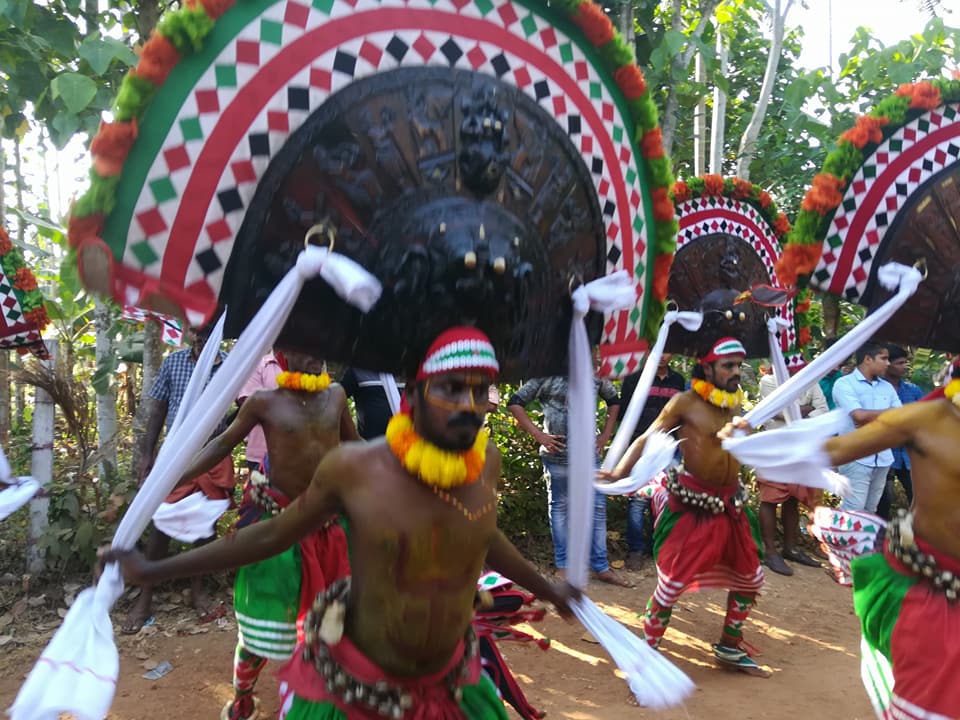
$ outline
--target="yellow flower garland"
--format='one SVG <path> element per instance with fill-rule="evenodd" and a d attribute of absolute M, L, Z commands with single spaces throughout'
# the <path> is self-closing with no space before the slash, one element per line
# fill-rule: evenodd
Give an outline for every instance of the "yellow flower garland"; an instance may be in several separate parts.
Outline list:
<path fill-rule="evenodd" d="M 434 488 L 448 489 L 477 481 L 483 469 L 489 434 L 485 429 L 479 431 L 473 447 L 465 452 L 446 451 L 426 441 L 416 433 L 410 415 L 399 413 L 392 417 L 388 424 L 385 436 L 389 447 L 407 471 L 416 476 L 425 484 Z"/>
<path fill-rule="evenodd" d="M 742 405 L 744 396 L 742 389 L 738 388 L 735 393 L 724 391 L 716 387 L 711 383 L 705 380 L 699 379 L 693 379 L 691 383 L 691 387 L 698 395 L 711 404 L 717 407 L 727 409 L 738 408 Z"/>
<path fill-rule="evenodd" d="M 282 371 L 278 374 L 276 379 L 279 387 L 281 388 L 299 391 L 316 393 L 326 390 L 331 383 L 331 379 L 328 373 L 324 372 L 319 375 L 297 372 Z"/>
<path fill-rule="evenodd" d="M 960 407 L 960 378 L 949 381 L 951 382 L 945 386 L 944 393 L 945 397 L 951 400 L 958 407 Z"/>

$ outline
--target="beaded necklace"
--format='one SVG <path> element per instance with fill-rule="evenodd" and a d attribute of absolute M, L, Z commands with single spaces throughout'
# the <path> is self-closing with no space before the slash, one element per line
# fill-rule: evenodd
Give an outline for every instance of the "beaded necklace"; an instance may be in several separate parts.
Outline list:
<path fill-rule="evenodd" d="M 702 379 L 693 379 L 691 383 L 691 388 L 704 400 L 717 407 L 727 409 L 739 408 L 742 404 L 743 398 L 743 391 L 739 387 L 735 393 L 725 391 L 718 388 L 711 383 Z"/>

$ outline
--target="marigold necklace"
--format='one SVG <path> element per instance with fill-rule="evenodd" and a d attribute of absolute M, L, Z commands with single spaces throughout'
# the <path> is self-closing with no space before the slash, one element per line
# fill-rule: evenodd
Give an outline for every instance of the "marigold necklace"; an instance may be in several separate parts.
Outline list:
<path fill-rule="evenodd" d="M 278 387 L 297 391 L 314 393 L 326 390 L 331 385 L 331 379 L 329 374 L 324 372 L 319 375 L 298 372 L 282 371 L 277 375 L 276 379 Z"/>
<path fill-rule="evenodd" d="M 466 451 L 458 452 L 444 450 L 425 440 L 415 431 L 411 417 L 404 413 L 398 413 L 392 417 L 388 424 L 385 436 L 389 447 L 407 471 L 432 488 L 444 490 L 475 482 L 479 479 L 483 468 L 489 435 L 486 430 L 480 430 L 472 448 Z"/>
<path fill-rule="evenodd" d="M 946 398 L 951 400 L 959 409 L 960 407 L 960 378 L 949 381 L 949 382 L 944 389 L 944 394 Z"/>
<path fill-rule="evenodd" d="M 743 397 L 743 391 L 739 387 L 735 393 L 725 391 L 718 388 L 708 381 L 701 379 L 693 379 L 691 383 L 691 388 L 704 400 L 717 407 L 727 409 L 737 408 L 742 405 Z"/>

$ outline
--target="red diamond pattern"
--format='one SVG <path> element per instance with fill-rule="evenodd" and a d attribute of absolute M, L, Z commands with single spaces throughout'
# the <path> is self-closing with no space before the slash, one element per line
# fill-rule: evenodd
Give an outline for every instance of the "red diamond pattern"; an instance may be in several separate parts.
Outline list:
<path fill-rule="evenodd" d="M 247 160 L 242 161 L 237 161 L 231 164 L 231 170 L 237 183 L 252 182 L 256 181 L 257 177 L 252 162 Z"/>
<path fill-rule="evenodd" d="M 616 319 L 612 316 L 608 320 L 604 327 L 604 331 L 608 334 L 612 334 L 616 328 Z"/>
<path fill-rule="evenodd" d="M 487 61 L 487 55 L 478 43 L 467 54 L 467 58 L 474 70 L 478 69 Z"/>
<path fill-rule="evenodd" d="M 190 158 L 187 152 L 185 145 L 180 145 L 164 151 L 164 159 L 168 169 L 171 173 L 186 167 L 190 164 Z"/>
<path fill-rule="evenodd" d="M 456 7 L 458 11 L 463 9 L 465 7 L 470 4 L 472 0 L 450 0 L 452 4 Z"/>
<path fill-rule="evenodd" d="M 289 119 L 286 112 L 278 111 L 269 111 L 267 114 L 267 119 L 268 129 L 271 131 L 282 132 L 286 133 L 289 132 Z"/>
<path fill-rule="evenodd" d="M 13 308 L 17 303 L 16 299 L 11 295 L 7 294 L 2 304 L 8 308 Z"/>
<path fill-rule="evenodd" d="M 857 283 L 861 283 L 865 281 L 867 277 L 867 275 L 862 266 L 858 266 L 852 273 L 854 279 Z"/>
<path fill-rule="evenodd" d="M 553 104 L 554 114 L 558 117 L 565 114 L 567 110 L 565 97 L 562 95 L 558 95 L 553 97 Z"/>
<path fill-rule="evenodd" d="M 308 22 L 310 11 L 308 7 L 292 2 L 288 2 L 284 15 L 284 22 L 288 24 L 293 25 L 302 29 L 306 28 Z"/>
<path fill-rule="evenodd" d="M 329 92 L 332 87 L 332 73 L 321 68 L 311 67 L 310 74 L 310 78 L 309 82 L 312 87 L 317 88 Z"/>
<path fill-rule="evenodd" d="M 898 206 L 898 201 L 896 196 L 892 196 L 885 199 L 885 206 L 888 211 L 896 211 Z"/>
<path fill-rule="evenodd" d="M 880 238 L 878 231 L 875 228 L 866 232 L 865 235 L 868 245 L 874 246 L 879 244 Z"/>
<path fill-rule="evenodd" d="M 601 114 L 604 121 L 608 122 L 612 122 L 615 117 L 615 108 L 611 103 L 603 102 L 601 109 Z"/>
<path fill-rule="evenodd" d="M 540 32 L 540 37 L 545 48 L 550 48 L 556 46 L 558 42 L 556 35 L 552 27 L 549 27 Z"/>
<path fill-rule="evenodd" d="M 157 208 L 151 208 L 151 209 L 138 214 L 136 218 L 146 236 L 151 236 L 159 233 L 167 229 L 167 225 L 165 221 Z"/>
<path fill-rule="evenodd" d="M 851 185 L 851 189 L 855 195 L 860 195 L 866 192 L 866 182 L 862 179 L 856 179 Z"/>
<path fill-rule="evenodd" d="M 601 196 L 606 196 L 609 191 L 611 186 L 609 181 L 605 178 L 603 178 L 598 186 L 598 194 Z"/>
<path fill-rule="evenodd" d="M 618 234 L 620 229 L 618 224 L 612 221 L 607 231 L 607 235 L 612 241 Z"/>
<path fill-rule="evenodd" d="M 259 56 L 259 43 L 255 41 L 245 40 L 238 40 L 236 44 L 236 59 L 238 64 L 246 64 L 259 65 L 260 61 Z"/>
<path fill-rule="evenodd" d="M 874 154 L 874 165 L 887 165 L 889 162 L 889 153 L 885 151 L 880 151 Z"/>
<path fill-rule="evenodd" d="M 934 154 L 934 161 L 936 164 L 941 166 L 945 164 L 947 157 L 946 153 L 942 149 L 938 148 Z"/>
<path fill-rule="evenodd" d="M 639 207 L 642 199 L 635 187 L 631 191 L 630 201 L 632 206 Z"/>
<path fill-rule="evenodd" d="M 921 179 L 922 175 L 921 169 L 917 167 L 910 168 L 908 175 L 908 181 L 912 183 L 919 183 Z"/>
<path fill-rule="evenodd" d="M 530 85 L 532 79 L 529 73 L 525 67 L 521 67 L 514 71 L 514 78 L 516 83 L 519 88 L 523 89 Z"/>
<path fill-rule="evenodd" d="M 592 153 L 593 149 L 593 137 L 586 135 L 581 135 L 581 152 L 585 154 Z"/>
<path fill-rule="evenodd" d="M 518 21 L 518 17 L 511 3 L 506 3 L 499 8 L 498 13 L 505 27 L 509 28 L 513 24 Z"/>
<path fill-rule="evenodd" d="M 916 132 L 914 128 L 908 127 L 903 128 L 903 139 L 908 142 L 913 143 L 916 139 Z"/>
<path fill-rule="evenodd" d="M 220 108 L 218 95 L 216 90 L 210 89 L 205 90 L 196 90 L 195 95 L 198 108 L 198 112 L 202 114 L 207 113 L 219 112 Z"/>
<path fill-rule="evenodd" d="M 220 219 L 207 226 L 206 231 L 212 243 L 217 243 L 232 237 L 232 232 L 228 224 L 225 219 Z"/>
<path fill-rule="evenodd" d="M 364 40 L 359 52 L 359 56 L 375 68 L 379 67 L 384 52 L 376 45 L 368 40 Z"/>
<path fill-rule="evenodd" d="M 621 146 L 618 155 L 620 162 L 626 164 L 630 162 L 632 155 L 629 149 L 625 146 Z"/>
<path fill-rule="evenodd" d="M 417 40 L 412 45 L 413 49 L 421 56 L 424 61 L 428 61 L 433 55 L 436 50 L 436 48 L 432 42 L 427 38 L 425 34 L 421 33 Z"/>
<path fill-rule="evenodd" d="M 586 81 L 589 77 L 589 71 L 587 63 L 583 61 L 579 61 L 574 64 L 575 76 L 578 81 Z"/>

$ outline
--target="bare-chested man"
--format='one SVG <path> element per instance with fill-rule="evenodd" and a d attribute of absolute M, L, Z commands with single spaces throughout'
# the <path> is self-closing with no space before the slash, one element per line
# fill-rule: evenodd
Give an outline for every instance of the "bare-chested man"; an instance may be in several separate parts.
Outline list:
<path fill-rule="evenodd" d="M 664 486 L 651 486 L 655 515 L 654 552 L 658 573 L 657 588 L 648 603 L 644 619 L 644 637 L 653 648 L 658 646 L 669 622 L 673 606 L 685 590 L 718 587 L 729 589 L 726 617 L 719 642 L 713 646 L 717 663 L 758 676 L 769 676 L 742 648 L 742 626 L 763 584 L 756 520 L 745 506 L 739 482 L 739 462 L 722 448 L 716 434 L 737 413 L 741 404 L 740 365 L 746 354 L 741 342 L 729 337 L 718 340 L 695 368 L 691 390 L 674 396 L 648 430 L 633 443 L 610 477 L 625 478 L 642 453 L 646 439 L 653 431 L 670 432 L 677 427 L 684 458 L 684 468 L 669 471 Z"/>
<path fill-rule="evenodd" d="M 259 424 L 266 438 L 265 474 L 253 472 L 245 490 L 238 526 L 242 527 L 276 514 L 307 488 L 321 459 L 341 442 L 360 439 L 348 410 L 344 388 L 330 382 L 319 361 L 306 354 L 290 351 L 284 353 L 290 370 L 278 376 L 279 389 L 256 392 L 245 401 L 231 426 L 205 446 L 183 476 L 186 482 L 222 461 Z M 346 539 L 341 527 L 333 524 L 305 538 L 301 543 L 273 557 L 239 569 L 235 583 L 234 604 L 239 634 L 235 655 L 233 680 L 236 696 L 222 709 L 221 720 L 249 720 L 257 715 L 256 682 L 268 659 L 285 661 L 292 655 L 297 643 L 297 623 L 302 598 L 308 608 L 315 595 L 334 580 L 349 574 Z"/>
<path fill-rule="evenodd" d="M 238 566 L 272 556 L 317 529 L 336 511 L 348 519 L 353 581 L 337 583 L 317 599 L 316 612 L 308 621 L 307 649 L 312 661 L 297 653 L 282 674 L 290 695 L 284 704 L 287 720 L 315 717 L 336 707 L 350 718 L 403 717 L 409 707 L 429 718 L 482 717 L 507 718 L 491 682 L 481 679 L 476 644 L 471 631 L 476 583 L 485 559 L 488 565 L 568 613 L 569 586 L 549 584 L 518 552 L 496 526 L 497 484 L 501 466 L 500 453 L 481 430 L 489 385 L 499 367 L 487 336 L 471 328 L 453 328 L 438 336 L 404 394 L 410 413 L 395 415 L 384 439 L 364 444 L 350 443 L 330 452 L 321 463 L 308 490 L 277 517 L 242 530 L 236 536 L 170 559 L 149 563 L 136 553 L 104 553 L 104 560 L 117 558 L 128 581 L 157 580 Z"/>
<path fill-rule="evenodd" d="M 852 559 L 855 610 L 860 618 L 864 638 L 873 650 L 881 653 L 891 662 L 894 682 L 884 717 L 923 720 L 960 717 L 960 571 L 960 427 L 960 378 L 945 387 L 945 398 L 913 403 L 883 412 L 874 420 L 852 432 L 825 441 L 823 448 L 835 466 L 894 447 L 905 446 L 910 458 L 915 489 L 911 511 L 890 522 L 882 551 Z M 876 698 L 885 694 L 870 686 L 867 691 Z M 732 425 L 721 434 L 730 435 Z"/>

